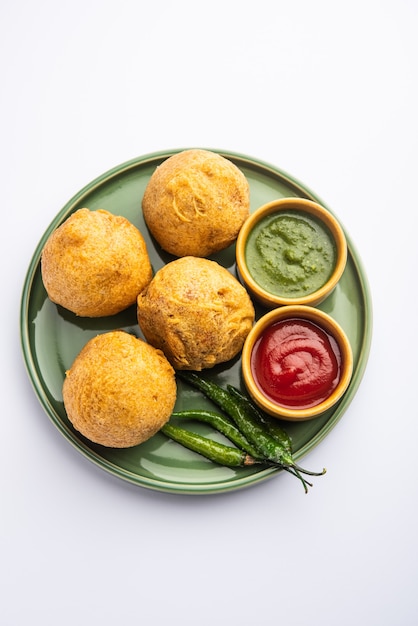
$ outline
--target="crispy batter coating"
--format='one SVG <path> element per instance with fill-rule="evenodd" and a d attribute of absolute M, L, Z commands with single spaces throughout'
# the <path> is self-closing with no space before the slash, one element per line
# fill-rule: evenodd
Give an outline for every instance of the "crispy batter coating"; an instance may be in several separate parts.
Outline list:
<path fill-rule="evenodd" d="M 194 149 L 183 151 L 168 158 L 155 170 L 149 181 L 144 194 L 142 204 L 144 218 L 152 234 L 163 249 L 176 256 L 190 256 L 206 257 L 225 248 L 234 242 L 243 223 L 249 215 L 250 206 L 249 183 L 239 168 L 229 160 L 211 151 Z"/>
<path fill-rule="evenodd" d="M 172 261 L 158 271 L 146 290 L 138 298 L 138 322 L 143 333 L 148 342 L 162 350 L 175 369 L 201 370 L 229 360 L 239 353 L 254 321 L 254 307 L 246 291 L 234 276 L 227 270 L 214 261 L 190 256 Z"/>
<path fill-rule="evenodd" d="M 90 211 L 86 207 L 74 213 L 52 233 L 43 249 L 41 263 L 42 277 L 48 295 L 51 300 L 79 316 L 90 317 L 99 317 L 113 315 L 135 303 L 138 293 L 146 287 L 152 278 L 152 270 L 144 238 L 138 229 L 124 217 L 115 215 L 103 210 Z"/>
<path fill-rule="evenodd" d="M 175 404 L 177 389 L 173 369 L 161 351 L 154 348 L 143 341 L 123 331 L 112 331 L 97 336 L 89 341 L 77 356 L 71 368 L 67 371 L 63 386 L 64 405 L 69 419 L 76 430 L 93 442 L 109 447 L 122 448 L 138 445 L 151 437 L 169 420 Z"/>

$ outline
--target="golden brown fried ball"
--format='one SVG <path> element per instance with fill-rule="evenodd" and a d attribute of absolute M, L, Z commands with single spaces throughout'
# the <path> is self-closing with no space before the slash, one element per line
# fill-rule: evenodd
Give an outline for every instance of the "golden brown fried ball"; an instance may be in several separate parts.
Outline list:
<path fill-rule="evenodd" d="M 146 287 L 152 278 L 152 269 L 144 238 L 137 228 L 125 218 L 101 209 L 94 211 L 84 208 L 75 212 L 51 234 L 42 252 L 41 267 L 43 282 L 48 295 L 51 300 L 79 316 L 90 317 L 98 317 L 114 315 L 136 302 L 137 294 Z"/>
<path fill-rule="evenodd" d="M 249 215 L 250 206 L 249 185 L 244 175 L 235 164 L 220 155 L 207 150 L 193 149 L 178 153 L 165 160 L 154 172 L 149 181 L 144 194 L 142 204 L 144 218 L 153 236 L 163 249 L 176 256 L 190 256 L 206 257 L 225 248 L 234 242 L 243 223 Z"/>
<path fill-rule="evenodd" d="M 63 394 L 64 404 L 68 417 L 74 428 L 91 441 L 108 447 L 123 448 L 138 445 L 151 437 L 169 420 L 175 404 L 177 389 L 173 369 L 162 352 L 124 331 L 113 331 L 96 336 L 85 345 L 66 374 L 63 386 Z"/>
<path fill-rule="evenodd" d="M 146 290 L 138 298 L 138 322 L 143 333 L 148 342 L 162 350 L 175 369 L 200 370 L 230 360 L 240 351 L 254 321 L 254 307 L 246 291 L 238 281 L 228 270 L 211 260 L 194 257 L 184 257 L 169 263 L 158 271 Z"/>

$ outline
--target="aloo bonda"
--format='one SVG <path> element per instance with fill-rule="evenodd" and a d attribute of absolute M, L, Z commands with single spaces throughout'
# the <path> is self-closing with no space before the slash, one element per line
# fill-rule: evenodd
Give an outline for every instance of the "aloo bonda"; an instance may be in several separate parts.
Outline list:
<path fill-rule="evenodd" d="M 207 150 L 193 149 L 174 154 L 163 162 L 153 173 L 146 187 L 142 201 L 142 208 L 145 221 L 152 235 L 164 250 L 176 256 L 193 256 L 206 257 L 227 247 L 234 242 L 243 223 L 249 215 L 250 207 L 250 193 L 248 181 L 240 169 L 228 159 L 216 153 Z"/>
<path fill-rule="evenodd" d="M 63 385 L 63 394 L 64 406 L 68 417 L 74 428 L 91 441 L 108 447 L 121 448 L 135 446 L 149 439 L 169 420 L 176 400 L 177 388 L 173 369 L 163 353 L 140 339 L 124 331 L 111 331 L 99 335 L 88 341 L 66 373 Z"/>
<path fill-rule="evenodd" d="M 139 230 L 125 218 L 100 209 L 95 212 L 83 207 L 74 213 L 50 235 L 43 249 L 41 259 L 41 269 L 43 282 L 50 300 L 80 316 L 89 317 L 100 317 L 114 315 L 135 303 L 138 295 L 148 284 L 152 277 L 152 269 L 145 241 Z"/>
<path fill-rule="evenodd" d="M 231 359 L 239 353 L 254 321 L 254 308 L 248 293 L 235 277 L 226 269 L 214 261 L 197 257 L 182 257 L 171 262 L 158 270 L 148 287 L 138 298 L 138 322 L 147 342 L 162 350 L 175 369 L 198 370 L 209 368 Z"/>

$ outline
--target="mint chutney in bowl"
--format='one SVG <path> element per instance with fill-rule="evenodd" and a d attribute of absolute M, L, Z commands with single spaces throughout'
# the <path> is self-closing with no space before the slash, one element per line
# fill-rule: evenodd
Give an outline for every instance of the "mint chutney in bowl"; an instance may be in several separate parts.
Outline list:
<path fill-rule="evenodd" d="M 253 297 L 269 308 L 286 305 L 306 305 L 315 306 L 321 302 L 332 292 L 342 275 L 347 261 L 347 244 L 343 230 L 337 219 L 326 209 L 317 203 L 307 199 L 291 197 L 276 200 L 259 207 L 246 221 L 239 232 L 236 248 L 236 257 L 238 272 L 241 279 Z"/>

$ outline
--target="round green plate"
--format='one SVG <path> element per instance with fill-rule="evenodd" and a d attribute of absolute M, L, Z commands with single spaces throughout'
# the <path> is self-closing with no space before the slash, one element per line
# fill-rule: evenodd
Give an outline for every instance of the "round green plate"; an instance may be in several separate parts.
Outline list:
<path fill-rule="evenodd" d="M 79 318 L 50 301 L 43 286 L 40 270 L 41 252 L 49 235 L 73 212 L 83 207 L 93 210 L 101 208 L 126 217 L 139 228 L 145 237 L 154 271 L 174 258 L 162 251 L 150 236 L 142 216 L 141 201 L 147 183 L 155 168 L 179 149 L 146 155 L 125 163 L 107 172 L 86 186 L 67 203 L 54 219 L 38 244 L 27 272 L 21 300 L 21 340 L 25 364 L 37 397 L 51 420 L 67 440 L 96 465 L 118 477 L 143 487 L 165 492 L 196 494 L 219 493 L 246 487 L 273 476 L 280 470 L 269 468 L 246 468 L 232 469 L 219 466 L 188 450 L 159 433 L 147 442 L 131 449 L 110 449 L 91 443 L 74 430 L 66 417 L 62 397 L 62 386 L 65 373 L 84 344 L 96 334 L 120 328 L 140 336 L 135 306 L 114 317 L 93 319 Z M 354 373 L 349 388 L 339 404 L 327 413 L 308 422 L 283 424 L 293 439 L 295 459 L 299 459 L 324 439 L 345 412 L 357 390 L 366 366 L 370 347 L 372 321 L 371 304 L 367 281 L 359 259 L 347 235 L 349 253 L 346 269 L 336 289 L 320 306 L 340 323 L 348 335 L 354 354 Z M 324 204 L 318 197 L 294 179 L 273 166 L 246 156 L 223 151 L 217 151 L 238 166 L 248 179 L 251 193 L 251 210 L 279 197 L 305 197 Z M 230 383 L 242 388 L 240 357 L 205 373 L 222 385 Z M 179 381 L 176 410 L 211 406 L 200 394 Z M 236 276 L 234 245 L 213 257 Z M 193 424 L 191 428 L 224 441 L 222 437 L 204 425 Z"/>

